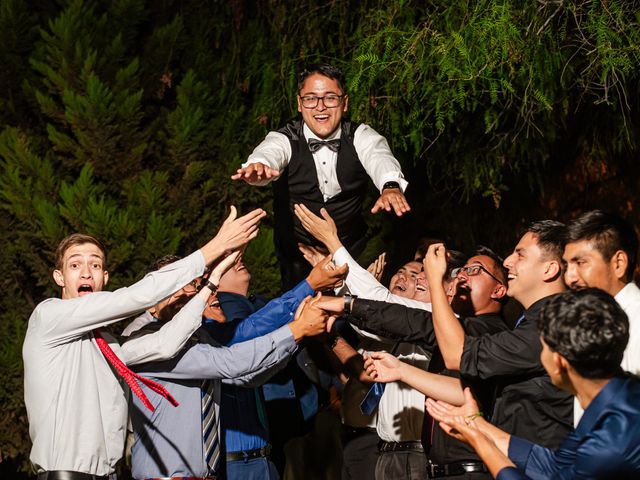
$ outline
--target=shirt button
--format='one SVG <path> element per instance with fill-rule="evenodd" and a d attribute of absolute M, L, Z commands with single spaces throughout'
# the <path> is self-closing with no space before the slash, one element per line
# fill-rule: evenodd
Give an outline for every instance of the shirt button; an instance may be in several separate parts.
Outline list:
<path fill-rule="evenodd" d="M 329 182 L 326 180 L 323 182 L 326 184 Z"/>
<path fill-rule="evenodd" d="M 326 162 L 324 161 L 321 163 L 324 165 L 326 165 Z"/>

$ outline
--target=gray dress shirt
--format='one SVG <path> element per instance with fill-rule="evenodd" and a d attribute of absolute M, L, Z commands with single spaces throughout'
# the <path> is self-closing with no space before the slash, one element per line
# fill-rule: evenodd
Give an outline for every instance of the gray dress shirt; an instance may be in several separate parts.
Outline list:
<path fill-rule="evenodd" d="M 178 290 L 203 273 L 205 265 L 203 255 L 198 251 L 191 255 L 148 275 L 134 285 L 111 292 L 98 292 L 72 299 L 47 299 L 39 304 L 30 317 L 23 347 L 25 403 L 28 415 L 30 436 L 33 444 L 30 459 L 37 472 L 53 470 L 67 470 L 103 476 L 113 473 L 117 461 L 122 457 L 126 430 L 128 386 L 123 387 L 95 342 L 92 331 L 136 314 Z M 104 337 L 118 356 L 126 363 L 166 359 L 176 354 L 200 324 L 189 311 L 204 308 L 194 301 L 181 317 L 153 335 L 131 342 L 122 348 L 105 332 Z"/>
<path fill-rule="evenodd" d="M 175 408 L 144 386 L 145 392 L 156 409 L 154 413 L 147 411 L 137 397 L 133 397 L 131 416 L 134 432 L 134 443 L 132 449 L 132 476 L 137 479 L 160 477 L 206 477 L 207 468 L 203 453 L 201 431 L 201 379 L 214 379 L 214 398 L 216 413 L 219 419 L 220 393 L 220 381 L 249 387 L 260 385 L 280 368 L 285 366 L 286 362 L 297 348 L 289 326 L 284 326 L 270 334 L 228 347 L 214 346 L 206 333 L 200 330 L 197 335 L 210 343 L 197 343 L 175 358 L 167 362 L 156 362 L 139 366 L 137 370 L 144 375 L 163 384 L 180 404 Z"/>

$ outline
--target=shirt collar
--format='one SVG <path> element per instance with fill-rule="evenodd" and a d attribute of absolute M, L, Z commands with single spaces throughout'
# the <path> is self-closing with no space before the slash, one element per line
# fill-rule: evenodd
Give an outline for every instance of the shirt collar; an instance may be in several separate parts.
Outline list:
<path fill-rule="evenodd" d="M 575 430 L 577 435 L 583 436 L 589 433 L 593 428 L 602 413 L 611 403 L 625 383 L 626 378 L 622 377 L 613 377 L 594 398 L 588 406 L 583 415 Z"/>
<path fill-rule="evenodd" d="M 628 311 L 640 301 L 640 289 L 632 282 L 630 282 L 621 290 L 614 297 L 617 303 L 621 306 L 623 310 Z"/>
<path fill-rule="evenodd" d="M 339 139 L 341 134 L 341 125 L 339 124 L 337 129 L 333 133 L 327 137 L 323 139 L 320 138 L 312 132 L 310 128 L 304 123 L 303 129 L 303 133 L 306 139 L 314 139 L 323 141 L 335 139 Z"/>

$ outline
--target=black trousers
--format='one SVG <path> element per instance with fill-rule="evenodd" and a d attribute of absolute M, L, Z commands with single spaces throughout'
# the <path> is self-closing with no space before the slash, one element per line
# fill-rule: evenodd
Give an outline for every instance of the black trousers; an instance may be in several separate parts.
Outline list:
<path fill-rule="evenodd" d="M 343 426 L 341 434 L 343 449 L 342 480 L 369 480 L 375 478 L 375 470 L 379 455 L 378 446 L 379 438 L 377 434 L 373 432 L 365 432 L 357 434 L 352 433 L 353 429 Z"/>

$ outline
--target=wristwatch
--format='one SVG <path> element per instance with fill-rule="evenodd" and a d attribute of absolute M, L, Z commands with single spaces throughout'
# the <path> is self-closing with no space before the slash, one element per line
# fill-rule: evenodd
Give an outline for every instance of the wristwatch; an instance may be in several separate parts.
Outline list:
<path fill-rule="evenodd" d="M 345 293 L 344 298 L 344 306 L 343 313 L 347 315 L 351 313 L 351 309 L 353 301 L 353 300 L 357 298 L 358 297 L 349 293 Z"/>
<path fill-rule="evenodd" d="M 386 189 L 400 189 L 400 186 L 398 182 L 394 181 L 391 181 L 387 182 L 383 185 L 382 190 L 383 191 Z"/>
<path fill-rule="evenodd" d="M 205 279 L 207 280 L 203 283 L 202 288 L 206 287 L 210 289 L 212 294 L 216 294 L 218 289 L 218 286 L 213 283 L 210 279 Z"/>

